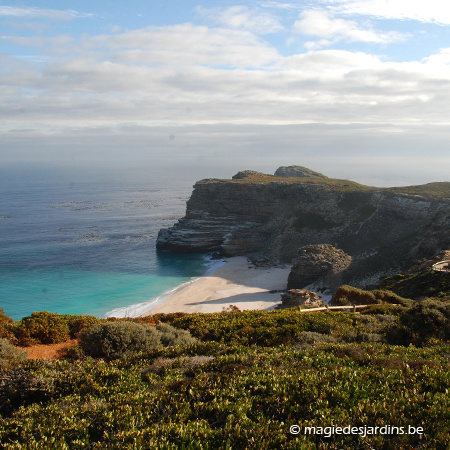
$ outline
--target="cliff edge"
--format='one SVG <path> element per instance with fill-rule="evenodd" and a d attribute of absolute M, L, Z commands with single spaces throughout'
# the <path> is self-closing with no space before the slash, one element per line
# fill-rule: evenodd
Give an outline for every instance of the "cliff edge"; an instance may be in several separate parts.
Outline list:
<path fill-rule="evenodd" d="M 424 185 L 394 188 L 381 188 L 365 186 L 348 180 L 333 179 L 299 166 L 277 169 L 278 175 L 269 175 L 247 170 L 230 180 L 208 179 L 197 182 L 187 204 L 186 215 L 171 228 L 159 230 L 157 249 L 178 252 L 204 252 L 221 251 L 225 256 L 246 255 L 254 253 L 263 253 L 284 262 L 291 263 L 298 253 L 298 249 L 307 245 L 329 244 L 342 250 L 352 258 L 352 263 L 345 273 L 343 282 L 351 281 L 356 285 L 366 286 L 377 283 L 381 276 L 387 276 L 409 268 L 419 259 L 429 257 L 438 251 L 450 247 L 450 238 L 448 226 L 450 211 L 450 183 L 432 183 Z"/>

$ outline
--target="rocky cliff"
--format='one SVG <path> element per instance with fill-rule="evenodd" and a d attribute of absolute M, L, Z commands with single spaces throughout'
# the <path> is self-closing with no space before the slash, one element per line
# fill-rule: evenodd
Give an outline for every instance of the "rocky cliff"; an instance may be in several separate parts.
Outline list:
<path fill-rule="evenodd" d="M 377 283 L 380 276 L 386 276 L 408 268 L 418 260 L 450 247 L 449 223 L 450 207 L 450 183 L 438 183 L 400 188 L 380 188 L 364 186 L 347 180 L 335 180 L 314 172 L 312 176 L 287 177 L 267 175 L 251 171 L 240 172 L 239 177 L 231 180 L 208 179 L 197 182 L 187 205 L 186 215 L 175 226 L 160 231 L 157 243 L 157 249 L 178 252 L 202 252 L 221 251 L 225 256 L 246 255 L 257 252 L 265 254 L 285 262 L 292 262 L 300 247 L 313 244 L 330 244 L 350 255 L 353 260 L 345 276 L 355 284 L 365 285 Z"/>

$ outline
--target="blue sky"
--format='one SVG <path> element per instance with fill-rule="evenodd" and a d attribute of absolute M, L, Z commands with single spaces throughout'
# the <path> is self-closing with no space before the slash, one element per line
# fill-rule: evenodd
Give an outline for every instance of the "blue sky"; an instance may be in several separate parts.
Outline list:
<path fill-rule="evenodd" d="M 0 1 L 0 161 L 96 161 L 127 160 L 200 167 L 209 172 L 242 169 L 273 170 L 281 164 L 303 164 L 334 176 L 356 178 L 351 174 L 386 171 L 391 179 L 427 181 L 449 179 L 450 61 L 450 7 L 441 1 L 369 0 L 266 1 L 126 1 L 26 1 L 16 2 Z"/>

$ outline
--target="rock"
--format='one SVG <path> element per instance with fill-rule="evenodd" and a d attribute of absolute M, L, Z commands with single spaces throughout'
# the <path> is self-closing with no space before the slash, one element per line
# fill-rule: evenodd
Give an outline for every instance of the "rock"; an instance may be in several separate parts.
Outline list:
<path fill-rule="evenodd" d="M 284 177 L 318 177 L 327 178 L 322 174 L 311 170 L 305 167 L 293 165 L 294 166 L 282 166 L 277 169 L 274 174 L 275 176 Z"/>
<path fill-rule="evenodd" d="M 235 180 L 238 179 L 242 179 L 247 178 L 253 176 L 268 176 L 265 174 L 257 171 L 249 170 L 243 170 L 245 171 L 240 171 L 231 178 Z"/>
<path fill-rule="evenodd" d="M 322 244 L 318 245 L 311 245 L 302 247 L 299 251 L 298 257 L 294 259 L 291 271 L 288 277 L 288 289 L 302 288 L 313 283 L 319 282 L 325 289 L 333 290 L 342 284 L 342 272 L 348 268 L 352 261 L 352 257 L 346 254 L 344 251 L 327 244 Z"/>
<path fill-rule="evenodd" d="M 325 306 L 324 302 L 320 299 L 317 293 L 307 290 L 303 289 L 291 289 L 281 295 L 282 304 L 277 307 L 281 309 L 301 306 L 307 308 L 316 308 Z"/>

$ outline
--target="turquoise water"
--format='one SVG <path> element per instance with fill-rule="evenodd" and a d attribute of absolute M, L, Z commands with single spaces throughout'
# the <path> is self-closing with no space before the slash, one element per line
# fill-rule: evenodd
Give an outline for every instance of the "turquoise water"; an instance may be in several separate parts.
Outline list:
<path fill-rule="evenodd" d="M 135 315 L 145 309 L 143 305 L 181 284 L 206 273 L 212 264 L 205 255 L 156 253 L 155 245 L 158 229 L 171 225 L 184 215 L 186 202 L 192 190 L 193 180 L 179 179 L 170 182 L 147 168 L 110 169 L 33 166 L 11 166 L 0 170 L 0 306 L 10 317 L 17 320 L 36 311 L 44 310 L 58 313 L 89 314 L 101 317 L 113 311 L 113 315 Z"/>

